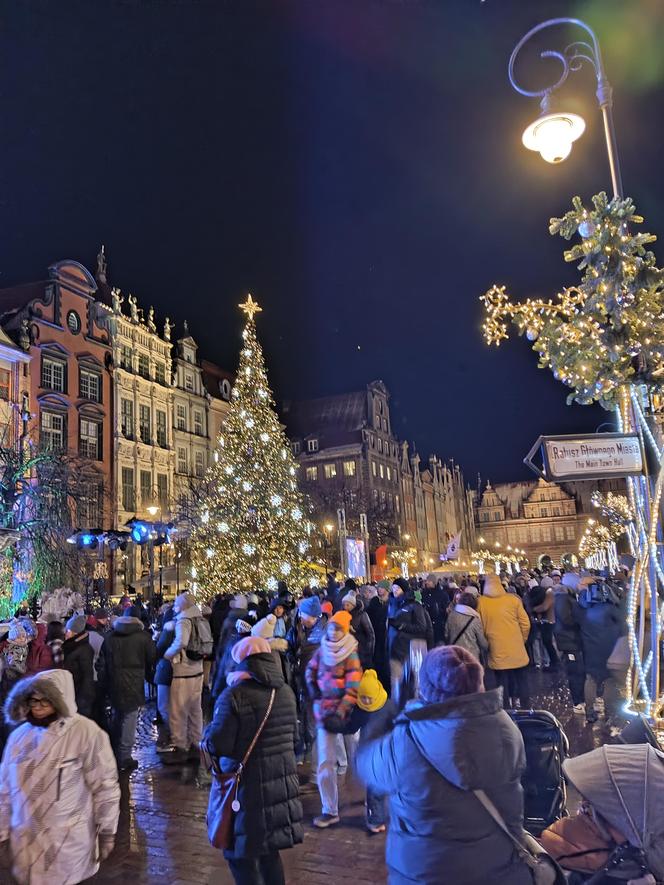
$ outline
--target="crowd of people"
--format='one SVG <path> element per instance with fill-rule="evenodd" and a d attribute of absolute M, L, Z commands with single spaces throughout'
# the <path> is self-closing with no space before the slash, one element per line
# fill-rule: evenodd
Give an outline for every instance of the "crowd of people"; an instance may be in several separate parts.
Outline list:
<path fill-rule="evenodd" d="M 150 693 L 156 700 L 157 751 L 164 765 L 193 766 L 204 783 L 200 749 L 219 760 L 219 771 L 232 773 L 248 754 L 237 789 L 232 841 L 224 853 L 236 883 L 285 883 L 279 852 L 303 841 L 302 791 L 318 791 L 321 807 L 312 824 L 321 830 L 339 824 L 339 788 L 349 768 L 366 784 L 366 827 L 371 834 L 387 833 L 386 856 L 391 883 L 440 882 L 439 869 L 449 870 L 449 882 L 531 882 L 529 864 L 482 807 L 481 796 L 488 795 L 516 842 L 523 839 L 523 800 L 520 777 L 526 763 L 522 736 L 506 710 L 530 707 L 530 671 L 564 669 L 574 710 L 594 724 L 603 698 L 606 721 L 617 729 L 629 656 L 624 613 L 627 573 L 606 577 L 548 570 L 441 580 L 400 578 L 359 585 L 349 578 L 343 585 L 330 576 L 325 588 L 306 588 L 298 598 L 282 583 L 277 592 L 219 595 L 202 605 L 187 591 L 151 613 L 139 598 L 123 597 L 115 608 L 72 614 L 66 621 L 34 622 L 24 611 L 0 628 L 0 694 L 5 706 L 0 817 L 0 846 L 17 882 L 77 884 L 91 875 L 112 849 L 118 814 L 118 776 L 139 766 L 133 754 L 139 713 Z M 48 813 L 51 844 L 67 844 L 69 853 L 38 851 L 30 844 L 30 820 L 42 821 Z M 32 796 L 37 781 L 46 789 Z"/>

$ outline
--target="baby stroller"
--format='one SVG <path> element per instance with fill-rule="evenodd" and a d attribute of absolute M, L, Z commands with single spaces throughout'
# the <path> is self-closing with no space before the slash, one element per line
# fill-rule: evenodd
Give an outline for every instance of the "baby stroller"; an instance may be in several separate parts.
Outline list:
<path fill-rule="evenodd" d="M 577 817 L 560 819 L 541 835 L 541 840 L 545 848 L 570 874 L 569 885 L 617 885 L 621 882 L 664 882 L 664 754 L 649 744 L 634 745 L 606 745 L 575 758 L 566 760 L 563 766 L 566 776 L 585 800 Z"/>

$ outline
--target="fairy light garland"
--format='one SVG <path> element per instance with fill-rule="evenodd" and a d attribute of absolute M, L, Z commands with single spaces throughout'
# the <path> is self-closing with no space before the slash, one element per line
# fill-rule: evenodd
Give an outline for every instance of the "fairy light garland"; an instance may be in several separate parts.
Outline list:
<path fill-rule="evenodd" d="M 547 368 L 571 390 L 566 401 L 587 404 L 596 402 L 615 412 L 619 431 L 636 434 L 657 456 L 657 475 L 627 478 L 628 496 L 614 509 L 604 507 L 609 526 L 598 526 L 584 536 L 580 550 L 591 555 L 615 540 L 611 536 L 622 525 L 635 561 L 628 592 L 628 636 L 632 659 L 627 678 L 627 711 L 644 712 L 656 721 L 663 720 L 664 702 L 659 683 L 660 654 L 661 643 L 664 612 L 664 572 L 657 538 L 664 537 L 659 511 L 664 483 L 664 446 L 640 400 L 648 393 L 652 403 L 664 393 L 664 271 L 657 266 L 654 254 L 646 247 L 657 239 L 649 233 L 635 231 L 643 221 L 630 198 L 609 200 L 604 192 L 593 197 L 591 207 L 585 207 L 579 197 L 574 197 L 572 211 L 550 221 L 550 233 L 569 241 L 578 234 L 581 239 L 564 253 L 565 261 L 577 263 L 582 274 L 580 285 L 567 287 L 554 299 L 532 299 L 512 303 L 504 286 L 493 285 L 481 298 L 485 310 L 483 332 L 486 343 L 498 345 L 508 337 L 509 324 L 527 337 L 539 358 L 539 368 Z"/>

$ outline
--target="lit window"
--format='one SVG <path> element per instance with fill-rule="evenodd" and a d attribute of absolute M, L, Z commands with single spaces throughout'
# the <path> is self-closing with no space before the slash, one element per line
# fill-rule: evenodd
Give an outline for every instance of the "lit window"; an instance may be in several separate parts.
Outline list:
<path fill-rule="evenodd" d="M 386 472 L 387 480 L 390 481 L 391 481 L 392 478 L 391 473 L 391 469 L 389 465 L 386 468 Z"/>
<path fill-rule="evenodd" d="M 9 369 L 0 368 L 0 400 L 9 401 L 10 397 L 10 393 L 11 375 Z"/>
<path fill-rule="evenodd" d="M 309 439 L 307 442 L 307 451 L 311 453 L 317 452 L 319 448 L 319 444 L 318 439 Z"/>
<path fill-rule="evenodd" d="M 381 418 L 380 416 L 377 412 L 374 418 L 374 425 L 376 429 L 380 429 L 381 427 Z"/>
<path fill-rule="evenodd" d="M 65 429 L 66 425 L 65 416 L 48 412 L 42 411 L 40 422 L 40 437 L 41 445 L 45 448 L 56 450 L 62 450 L 65 446 Z"/>
<path fill-rule="evenodd" d="M 41 376 L 41 387 L 60 392 L 66 392 L 66 363 L 60 360 L 44 357 L 42 361 Z"/>
<path fill-rule="evenodd" d="M 324 464 L 324 474 L 326 479 L 331 479 L 337 476 L 336 467 L 334 463 Z"/>
<path fill-rule="evenodd" d="M 383 453 L 383 444 L 382 439 L 378 438 L 377 443 L 377 448 L 379 453 Z"/>
<path fill-rule="evenodd" d="M 101 402 L 101 376 L 96 372 L 81 368 L 79 375 L 79 393 L 80 397 L 97 402 Z"/>
<path fill-rule="evenodd" d="M 384 477 L 385 472 L 384 469 L 384 465 L 381 463 L 380 462 L 379 469 L 379 474 L 381 479 L 385 478 Z"/>
<path fill-rule="evenodd" d="M 349 461 L 343 461 L 343 471 L 345 476 L 350 477 L 354 477 L 356 474 L 356 462 L 353 460 Z"/>
<path fill-rule="evenodd" d="M 372 475 L 375 477 L 377 474 L 377 469 L 376 462 L 374 461 L 371 462 Z"/>
<path fill-rule="evenodd" d="M 315 466 L 307 467 L 305 472 L 307 481 L 316 481 L 318 477 L 318 468 Z"/>
<path fill-rule="evenodd" d="M 83 418 L 80 419 L 79 454 L 83 457 L 99 461 L 101 445 L 100 447 L 101 423 L 96 421 Z"/>

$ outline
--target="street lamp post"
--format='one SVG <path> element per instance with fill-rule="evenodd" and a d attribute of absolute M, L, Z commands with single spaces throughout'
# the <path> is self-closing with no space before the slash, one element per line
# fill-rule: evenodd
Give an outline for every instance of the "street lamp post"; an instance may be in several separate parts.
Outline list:
<path fill-rule="evenodd" d="M 552 106 L 553 93 L 565 83 L 570 73 L 578 71 L 585 62 L 593 67 L 597 81 L 596 96 L 602 117 L 614 199 L 623 198 L 622 180 L 613 117 L 612 90 L 604 70 L 599 42 L 593 30 L 582 20 L 571 18 L 554 18 L 533 27 L 516 45 L 509 60 L 508 73 L 511 85 L 520 94 L 541 99 L 542 115 L 523 132 L 523 143 L 529 149 L 538 150 L 546 161 L 559 163 L 569 155 L 573 143 L 585 130 L 585 122 L 578 115 L 555 111 Z M 657 428 L 650 428 L 641 408 L 635 386 L 624 385 L 616 412 L 618 429 L 645 436 L 656 451 L 659 461 L 658 477 L 628 477 L 628 486 L 636 517 L 636 527 L 631 546 L 637 562 L 630 583 L 628 629 L 632 660 L 627 682 L 631 706 L 639 698 L 638 708 L 657 721 L 663 718 L 664 700 L 660 693 L 660 645 L 662 637 L 659 586 L 664 587 L 664 570 L 659 559 L 656 541 L 663 535 L 659 504 L 664 483 L 664 448 Z M 540 53 L 540 58 L 553 58 L 562 65 L 562 72 L 555 83 L 541 90 L 527 90 L 518 84 L 515 75 L 515 63 L 520 52 L 533 36 L 550 27 L 571 25 L 585 32 L 587 39 L 574 41 L 561 50 L 547 50 Z M 650 652 L 645 641 L 647 603 L 650 607 Z"/>
<path fill-rule="evenodd" d="M 578 19 L 565 17 L 548 20 L 534 27 L 518 42 L 511 55 L 508 68 L 509 80 L 514 89 L 523 96 L 541 98 L 542 115 L 525 130 L 523 137 L 524 145 L 532 150 L 538 150 L 547 161 L 555 163 L 564 160 L 569 154 L 573 143 L 584 131 L 585 123 L 579 115 L 554 111 L 552 105 L 552 94 L 563 85 L 571 72 L 578 71 L 585 61 L 594 68 L 597 81 L 596 95 L 602 116 L 614 197 L 623 197 L 621 173 L 613 117 L 612 90 L 604 70 L 599 42 L 593 30 L 584 22 Z M 562 72 L 555 83 L 541 90 L 527 90 L 519 85 L 515 76 L 515 62 L 521 50 L 534 35 L 547 28 L 562 25 L 572 25 L 585 31 L 589 39 L 574 41 L 562 50 L 547 50 L 540 53 L 540 58 L 554 58 L 562 64 Z"/>

